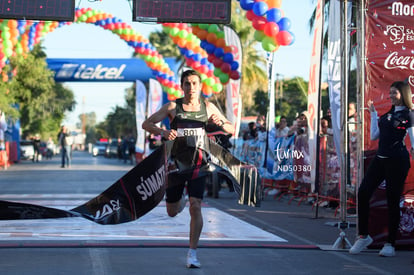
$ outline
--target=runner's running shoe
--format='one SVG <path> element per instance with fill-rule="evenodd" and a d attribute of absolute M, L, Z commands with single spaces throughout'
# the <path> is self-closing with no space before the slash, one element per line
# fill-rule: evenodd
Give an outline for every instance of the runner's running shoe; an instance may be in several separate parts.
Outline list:
<path fill-rule="evenodd" d="M 380 256 L 387 257 L 391 257 L 395 256 L 395 248 L 389 243 L 385 243 L 383 247 L 379 253 Z"/>
<path fill-rule="evenodd" d="M 358 237 L 358 238 L 352 247 L 350 248 L 349 253 L 352 254 L 356 254 L 360 253 L 363 249 L 365 249 L 373 242 L 372 238 L 368 235 L 368 236 L 364 238 L 361 236 Z"/>
<path fill-rule="evenodd" d="M 196 252 L 194 251 L 189 250 L 187 256 L 187 268 L 199 268 L 202 266 L 197 258 Z"/>

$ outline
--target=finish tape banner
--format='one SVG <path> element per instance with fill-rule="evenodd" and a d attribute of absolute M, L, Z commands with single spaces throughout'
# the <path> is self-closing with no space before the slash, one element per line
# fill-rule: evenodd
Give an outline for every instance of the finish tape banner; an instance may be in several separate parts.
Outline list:
<path fill-rule="evenodd" d="M 232 184 L 239 197 L 239 203 L 252 206 L 260 206 L 262 192 L 260 179 L 255 167 L 244 164 L 219 145 L 209 139 L 205 140 L 204 145 L 200 148 L 196 142 L 191 141 L 191 137 L 178 138 L 174 141 L 168 141 L 150 155 L 98 196 L 79 206 L 67 211 L 38 205 L 15 202 L 0 201 L 0 220 L 35 219 L 74 217 L 82 217 L 103 225 L 110 224 L 119 224 L 136 220 L 149 212 L 159 204 L 164 197 L 166 187 L 181 184 L 181 182 L 167 182 L 167 175 L 171 169 L 171 164 L 178 162 L 171 158 L 174 143 L 179 143 L 180 152 L 186 150 L 190 153 L 195 150 L 202 150 L 207 157 L 208 161 L 201 169 L 204 176 L 209 176 L 213 173 L 217 173 L 218 177 L 222 177 Z M 192 166 L 187 167 L 180 167 L 171 172 L 178 173 L 188 173 Z M 182 144 L 187 144 L 187 149 L 182 150 Z"/>

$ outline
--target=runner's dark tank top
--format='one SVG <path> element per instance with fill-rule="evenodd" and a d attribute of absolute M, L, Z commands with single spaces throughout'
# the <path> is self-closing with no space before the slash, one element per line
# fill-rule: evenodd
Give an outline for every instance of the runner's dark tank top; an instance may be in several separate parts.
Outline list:
<path fill-rule="evenodd" d="M 183 98 L 181 98 L 176 100 L 176 113 L 175 117 L 170 124 L 171 128 L 177 130 L 178 136 L 187 136 L 204 135 L 205 128 L 207 124 L 208 118 L 206 107 L 204 100 L 200 100 L 200 111 L 185 111 L 183 108 Z M 200 131 L 204 132 L 201 135 Z"/>

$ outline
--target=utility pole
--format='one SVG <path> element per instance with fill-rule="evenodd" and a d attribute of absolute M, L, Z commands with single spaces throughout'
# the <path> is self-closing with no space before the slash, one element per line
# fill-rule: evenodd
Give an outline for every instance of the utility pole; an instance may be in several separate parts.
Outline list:
<path fill-rule="evenodd" d="M 86 133 L 86 123 L 85 108 L 85 96 L 83 96 L 82 105 L 82 134 L 85 135 Z"/>

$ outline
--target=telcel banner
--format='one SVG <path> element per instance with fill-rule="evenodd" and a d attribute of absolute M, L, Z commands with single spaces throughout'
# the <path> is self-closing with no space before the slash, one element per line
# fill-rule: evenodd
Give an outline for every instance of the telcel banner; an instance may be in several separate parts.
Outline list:
<path fill-rule="evenodd" d="M 55 72 L 54 80 L 58 82 L 131 82 L 139 80 L 146 82 L 153 76 L 152 70 L 148 67 L 144 61 L 138 58 L 118 59 L 58 59 L 51 58 L 46 59 L 49 69 Z M 173 72 L 176 73 L 180 64 L 175 61 L 175 58 L 166 58 L 165 60 Z"/>

